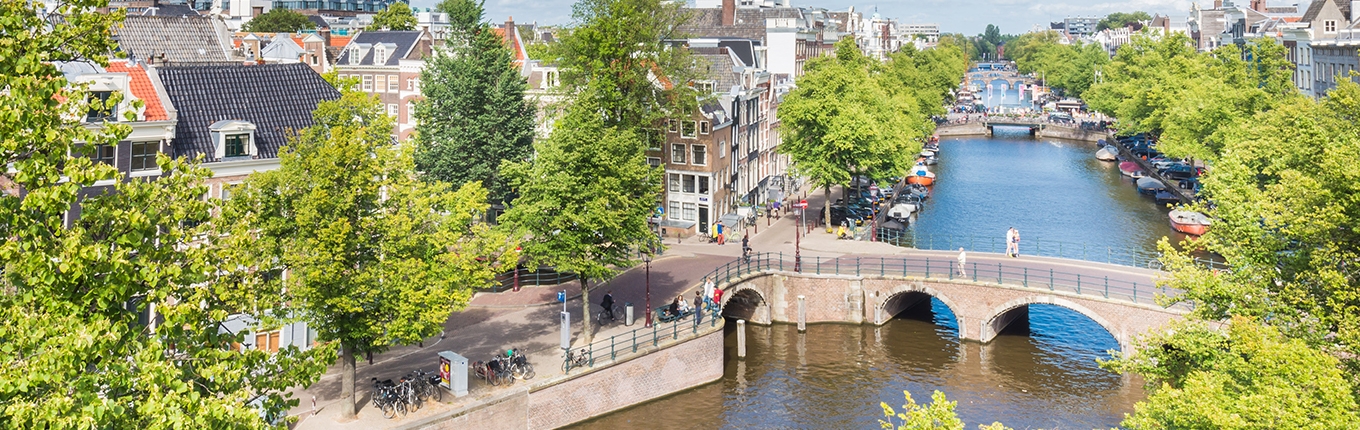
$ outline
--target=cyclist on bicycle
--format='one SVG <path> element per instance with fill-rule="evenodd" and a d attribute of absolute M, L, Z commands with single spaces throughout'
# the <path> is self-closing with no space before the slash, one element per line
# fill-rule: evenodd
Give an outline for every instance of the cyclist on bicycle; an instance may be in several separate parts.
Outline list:
<path fill-rule="evenodd" d="M 614 300 L 612 296 L 612 290 L 606 292 L 602 299 L 601 305 L 611 321 L 615 320 L 615 316 L 613 310 Z"/>

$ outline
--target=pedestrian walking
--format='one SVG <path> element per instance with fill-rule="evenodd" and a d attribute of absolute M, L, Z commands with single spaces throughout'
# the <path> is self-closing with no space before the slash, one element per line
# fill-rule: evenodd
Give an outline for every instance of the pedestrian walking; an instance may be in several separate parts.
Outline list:
<path fill-rule="evenodd" d="M 612 296 L 612 290 L 606 292 L 602 299 L 601 303 L 601 307 L 604 309 L 604 313 L 608 315 L 610 321 L 614 321 L 616 317 L 613 312 L 614 300 Z"/>
<path fill-rule="evenodd" d="M 725 245 L 725 236 L 724 225 L 720 220 L 717 224 L 717 235 L 718 245 Z"/>
<path fill-rule="evenodd" d="M 965 269 L 966 261 L 966 253 L 963 247 L 959 248 L 958 261 L 958 271 L 959 276 L 963 277 L 967 276 Z"/>
<path fill-rule="evenodd" d="M 1006 231 L 1005 238 L 1005 255 L 1009 257 L 1012 255 L 1013 245 L 1015 230 L 1012 226 Z"/>
<path fill-rule="evenodd" d="M 723 290 L 715 287 L 713 290 L 713 299 L 714 305 L 716 310 L 721 310 Z"/>
<path fill-rule="evenodd" d="M 716 286 L 713 280 L 706 276 L 704 279 L 703 286 L 704 297 L 711 303 L 712 303 L 714 299 L 714 295 Z"/>
<path fill-rule="evenodd" d="M 1018 258 L 1020 246 L 1020 236 L 1019 231 L 1012 228 L 1013 233 L 1012 237 L 1012 241 L 1014 249 L 1014 253 L 1012 255 L 1013 258 Z"/>
<path fill-rule="evenodd" d="M 696 327 L 700 324 L 705 311 L 704 303 L 704 299 L 701 291 L 696 291 L 695 296 L 693 300 L 695 313 L 695 317 L 694 322 Z"/>

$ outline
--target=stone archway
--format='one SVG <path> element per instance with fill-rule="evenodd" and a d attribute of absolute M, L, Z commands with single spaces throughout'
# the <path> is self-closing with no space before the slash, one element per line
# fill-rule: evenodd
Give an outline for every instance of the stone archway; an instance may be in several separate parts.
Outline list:
<path fill-rule="evenodd" d="M 919 283 L 897 285 L 889 292 L 880 296 L 879 300 L 875 300 L 871 315 L 866 315 L 865 321 L 871 321 L 876 325 L 886 324 L 892 317 L 922 300 L 933 298 L 938 299 L 954 313 L 959 335 L 963 338 L 966 328 L 965 318 L 962 313 L 963 309 L 941 291 Z"/>
<path fill-rule="evenodd" d="M 756 324 L 768 325 L 772 323 L 770 304 L 765 295 L 754 287 L 747 284 L 741 284 L 729 291 L 725 291 L 721 311 L 722 316 L 735 319 L 741 319 Z"/>
<path fill-rule="evenodd" d="M 1043 304 L 1056 306 L 1071 310 L 1080 314 L 1091 320 L 1099 325 L 1116 340 L 1121 351 L 1130 351 L 1130 338 L 1121 327 L 1115 325 L 1094 311 L 1075 302 L 1054 296 L 1027 296 L 1011 300 L 993 309 L 981 319 L 980 329 L 978 338 L 981 342 L 986 343 L 994 339 L 1002 330 L 1015 321 L 1028 318 L 1028 306 L 1034 304 Z"/>

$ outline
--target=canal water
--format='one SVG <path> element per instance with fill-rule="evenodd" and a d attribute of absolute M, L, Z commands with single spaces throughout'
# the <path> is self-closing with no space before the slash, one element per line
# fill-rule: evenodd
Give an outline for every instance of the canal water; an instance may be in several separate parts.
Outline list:
<path fill-rule="evenodd" d="M 928 402 L 931 392 L 939 390 L 958 403 L 956 411 L 970 428 L 998 420 L 1013 428 L 1114 428 L 1144 395 L 1139 378 L 1113 375 L 1096 364 L 1119 344 L 1097 324 L 1072 310 L 1048 305 L 1030 305 L 1029 326 L 1012 326 L 987 345 L 959 341 L 953 313 L 938 300 L 932 300 L 879 327 L 836 324 L 809 324 L 807 334 L 798 334 L 794 325 L 748 326 L 748 358 L 736 360 L 733 324 L 729 324 L 724 378 L 720 381 L 580 423 L 574 428 L 798 428 L 803 429 L 878 428 L 882 401 L 900 410 L 905 389 L 919 402 Z M 1000 128 L 994 137 L 943 139 L 932 199 L 911 227 L 919 234 L 1002 237 L 1007 227 L 1016 227 L 1025 238 L 1154 251 L 1157 239 L 1175 234 L 1166 222 L 1166 209 L 1139 194 L 1114 166 L 1094 160 L 1094 144 L 1033 139 L 1020 130 L 1012 133 Z"/>

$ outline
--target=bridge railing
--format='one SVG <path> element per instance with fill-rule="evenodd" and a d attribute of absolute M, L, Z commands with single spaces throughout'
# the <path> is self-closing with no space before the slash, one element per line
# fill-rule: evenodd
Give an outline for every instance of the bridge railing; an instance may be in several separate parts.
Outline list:
<path fill-rule="evenodd" d="M 1179 291 L 1156 285 L 1155 280 L 1150 276 L 1145 280 L 1136 280 L 1126 274 L 1122 277 L 1037 268 L 1033 261 L 968 262 L 960 269 L 956 258 L 906 257 L 843 257 L 839 258 L 805 257 L 800 259 L 785 253 L 760 253 L 746 259 L 737 259 L 715 269 L 708 275 L 719 285 L 729 289 L 731 284 L 757 273 L 786 272 L 798 272 L 819 275 L 846 275 L 864 277 L 917 277 L 929 279 L 954 280 L 1015 286 L 1088 296 L 1154 306 L 1158 295 L 1178 295 Z"/>
<path fill-rule="evenodd" d="M 1020 254 L 1071 259 L 1159 270 L 1163 267 L 1159 253 L 1126 248 L 1120 248 L 1050 240 L 1025 239 L 1020 242 Z M 1006 247 L 1004 238 L 993 236 L 983 237 L 967 235 L 936 235 L 915 233 L 909 230 L 887 229 L 880 228 L 876 233 L 876 240 L 901 247 L 927 250 L 956 251 L 961 247 L 970 252 L 1004 253 Z M 1200 258 L 1196 258 L 1195 262 L 1211 269 L 1226 270 L 1227 266 L 1220 262 Z"/>
<path fill-rule="evenodd" d="M 598 363 L 605 363 L 617 360 L 621 357 L 636 354 L 640 347 L 657 346 L 663 342 L 680 340 L 700 336 L 700 325 L 716 326 L 721 319 L 716 306 L 707 306 L 702 310 L 684 318 L 664 323 L 657 320 L 649 327 L 644 326 L 598 340 L 586 346 L 572 350 L 573 357 L 580 360 L 569 360 L 567 354 L 563 354 L 562 370 L 568 375 L 574 369 L 585 367 L 593 367 Z"/>

